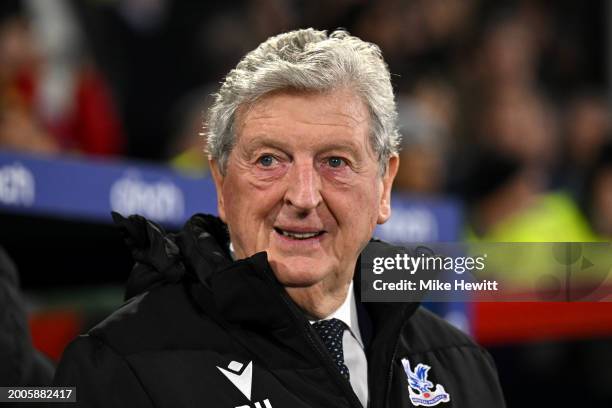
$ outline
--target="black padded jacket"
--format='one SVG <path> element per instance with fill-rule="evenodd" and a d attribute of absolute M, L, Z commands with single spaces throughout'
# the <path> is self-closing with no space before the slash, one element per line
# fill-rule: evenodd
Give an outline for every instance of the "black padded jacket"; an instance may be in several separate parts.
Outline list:
<path fill-rule="evenodd" d="M 338 372 L 324 346 L 302 313 L 273 275 L 264 252 L 243 260 L 232 262 L 227 249 L 228 236 L 224 225 L 216 217 L 201 215 L 192 217 L 179 234 L 167 234 L 157 226 L 136 215 L 126 219 L 114 214 L 137 261 L 128 283 L 127 301 L 119 310 L 68 346 L 57 369 L 55 385 L 76 386 L 77 404 L 67 404 L 71 407 L 188 407 L 253 408 L 362 407 L 348 381 Z M 354 284 L 360 325 L 368 360 L 369 399 L 371 408 L 415 406 L 414 396 L 434 392 L 437 385 L 442 385 L 447 396 L 435 405 L 446 408 L 500 408 L 505 406 L 494 363 L 486 351 L 461 332 L 416 304 L 360 303 L 359 278 Z M 419 391 L 411 386 L 402 359 L 411 362 L 413 380 L 429 386 Z"/>

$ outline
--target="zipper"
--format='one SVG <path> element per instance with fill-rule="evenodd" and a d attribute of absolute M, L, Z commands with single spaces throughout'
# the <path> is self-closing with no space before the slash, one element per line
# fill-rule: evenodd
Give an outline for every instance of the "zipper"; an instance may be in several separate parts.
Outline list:
<path fill-rule="evenodd" d="M 386 381 L 386 387 L 384 399 L 382 407 L 383 406 L 384 408 L 389 401 L 391 390 L 391 383 L 393 375 L 393 365 L 395 361 L 397 353 L 399 342 L 400 336 L 397 336 L 393 349 L 389 363 L 389 367 Z M 400 328 L 400 332 L 402 332 L 404 328 L 407 323 L 405 321 Z"/>
<path fill-rule="evenodd" d="M 352 406 L 355 408 L 364 408 L 360 401 L 345 378 L 341 375 L 331 359 L 327 350 L 322 348 L 320 342 L 313 337 L 317 335 L 305 319 L 301 312 L 295 310 L 296 306 L 287 298 L 285 293 L 281 293 L 281 298 L 302 330 L 311 347 L 314 349 L 329 371 L 331 371 L 333 376 Z"/>
<path fill-rule="evenodd" d="M 386 381 L 384 391 L 383 398 L 379 406 L 377 401 L 370 399 L 371 407 L 384 408 L 388 407 L 391 395 L 392 381 L 393 375 L 394 363 L 397 357 L 402 332 L 404 332 L 406 326 L 409 322 L 409 318 L 415 309 L 414 308 L 410 314 L 407 313 L 407 308 L 402 313 L 400 324 L 397 333 L 395 331 L 393 348 L 389 360 L 386 361 L 388 369 L 386 377 Z M 368 353 L 368 358 L 370 357 Z"/>

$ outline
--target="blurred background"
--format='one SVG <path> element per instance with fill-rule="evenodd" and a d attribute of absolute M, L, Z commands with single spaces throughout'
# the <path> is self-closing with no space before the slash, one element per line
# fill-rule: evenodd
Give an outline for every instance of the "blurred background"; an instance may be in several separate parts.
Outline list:
<path fill-rule="evenodd" d="M 203 151 L 204 113 L 223 76 L 250 50 L 271 35 L 303 26 L 331 30 L 341 27 L 380 46 L 392 74 L 403 138 L 401 166 L 395 185 L 393 218 L 379 230 L 381 236 L 395 242 L 477 240 L 501 242 L 610 241 L 612 237 L 611 31 L 612 7 L 607 1 L 363 0 L 248 0 L 229 2 L 150 0 L 3 0 L 0 4 L 0 247 L 0 308 L 8 305 L 0 315 L 0 348 L 21 358 L 0 371 L 0 377 L 23 383 L 38 369 L 48 370 L 72 337 L 92 326 L 122 302 L 123 286 L 131 268 L 130 255 L 110 220 L 109 210 L 146 215 L 173 230 L 194 212 L 215 212 L 215 198 Z M 509 406 L 612 406 L 612 308 L 609 303 L 470 304 L 435 306 L 442 315 L 472 334 L 489 349 L 497 363 Z"/>

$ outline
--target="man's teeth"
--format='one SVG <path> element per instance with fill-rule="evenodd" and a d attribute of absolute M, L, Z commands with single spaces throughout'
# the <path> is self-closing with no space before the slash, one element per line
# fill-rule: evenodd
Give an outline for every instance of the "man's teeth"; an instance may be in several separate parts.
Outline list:
<path fill-rule="evenodd" d="M 304 233 L 290 232 L 282 230 L 280 230 L 283 235 L 289 237 L 296 239 L 306 239 L 314 237 L 320 234 L 318 232 Z"/>

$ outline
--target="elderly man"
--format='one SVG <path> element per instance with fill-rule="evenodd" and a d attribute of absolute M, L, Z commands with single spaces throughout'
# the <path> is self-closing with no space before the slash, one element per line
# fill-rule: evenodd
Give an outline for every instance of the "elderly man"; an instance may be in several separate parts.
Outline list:
<path fill-rule="evenodd" d="M 196 214 L 179 234 L 165 234 L 159 227 L 135 215 L 127 219 L 115 214 L 137 262 L 128 283 L 127 304 L 67 348 L 56 375 L 56 384 L 77 386 L 77 399 L 82 406 L 119 407 L 215 407 L 241 408 L 320 407 L 408 407 L 412 406 L 497 407 L 505 406 L 491 357 L 466 336 L 414 304 L 360 303 L 358 259 L 371 239 L 375 226 L 390 218 L 390 188 L 398 168 L 396 114 L 389 72 L 377 47 L 339 30 L 331 34 L 311 29 L 285 33 L 267 40 L 243 59 L 226 77 L 209 115 L 208 150 L 218 198 L 219 218 Z"/>

